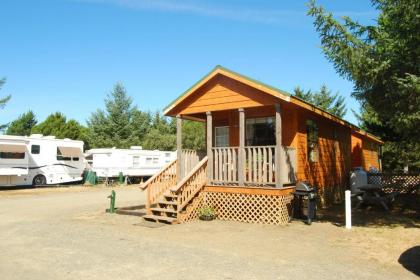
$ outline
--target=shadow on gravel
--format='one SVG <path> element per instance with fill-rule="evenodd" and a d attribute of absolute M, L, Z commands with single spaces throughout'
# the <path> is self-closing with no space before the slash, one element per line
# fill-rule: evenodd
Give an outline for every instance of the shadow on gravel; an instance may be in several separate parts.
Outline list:
<path fill-rule="evenodd" d="M 51 185 L 44 185 L 34 186 L 30 185 L 20 186 L 1 186 L 0 184 L 0 192 L 2 191 L 21 190 L 29 189 L 46 188 L 50 188 L 69 187 L 82 186 L 82 182 L 68 182 L 70 183 L 66 183 Z"/>
<path fill-rule="evenodd" d="M 401 197 L 393 203 L 391 210 L 387 212 L 383 208 L 375 206 L 369 206 L 364 208 L 352 210 L 352 226 L 358 227 L 394 227 L 401 226 L 407 228 L 420 228 L 420 196 Z M 335 205 L 326 209 L 319 209 L 318 214 L 318 222 L 328 222 L 338 226 L 344 226 L 345 222 L 344 202 L 343 204 Z"/>
<path fill-rule="evenodd" d="M 398 260 L 398 261 L 404 268 L 418 276 L 420 276 L 420 246 L 416 246 L 409 249 L 402 253 Z"/>

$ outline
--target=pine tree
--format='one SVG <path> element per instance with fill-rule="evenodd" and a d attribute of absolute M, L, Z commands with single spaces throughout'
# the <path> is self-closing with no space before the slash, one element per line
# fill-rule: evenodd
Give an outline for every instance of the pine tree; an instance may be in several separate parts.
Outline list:
<path fill-rule="evenodd" d="M 88 126 L 88 142 L 92 148 L 107 147 L 128 148 L 135 145 L 143 145 L 144 139 L 150 132 L 152 119 L 149 113 L 140 111 L 133 103 L 132 99 L 127 93 L 126 89 L 121 83 L 117 83 L 114 87 L 113 91 L 105 97 L 105 110 L 98 110 L 92 114 L 87 122 Z"/>
<path fill-rule="evenodd" d="M 323 51 L 327 59 L 332 62 L 337 72 L 354 83 L 354 89 L 353 96 L 357 98 L 362 106 L 362 125 L 370 128 L 371 132 L 381 137 L 386 142 L 384 149 L 391 152 L 383 154 L 383 167 L 392 171 L 401 170 L 407 165 L 413 170 L 420 169 L 420 131 L 418 127 L 420 123 L 420 38 L 419 34 L 420 24 L 418 17 L 420 13 L 420 3 L 416 0 L 399 1 L 389 0 L 372 0 L 372 5 L 380 11 L 376 26 L 364 26 L 346 16 L 340 21 L 336 20 L 331 13 L 326 12 L 321 6 L 317 6 L 314 0 L 310 2 L 308 14 L 314 18 L 314 24 L 320 36 Z M 403 159 L 400 155 L 406 155 Z"/>
<path fill-rule="evenodd" d="M 149 132 L 144 139 L 143 145 L 145 149 L 173 150 L 177 149 L 176 148 L 176 124 L 174 120 L 170 121 L 165 117 L 161 116 L 159 112 L 156 112 L 153 118 L 151 126 Z"/>
<path fill-rule="evenodd" d="M 37 124 L 37 121 L 34 113 L 30 110 L 29 111 L 25 113 L 20 115 L 17 119 L 11 122 L 7 128 L 6 133 L 8 135 L 12 135 L 29 136 L 31 133 L 32 128 Z"/>
<path fill-rule="evenodd" d="M 55 113 L 51 114 L 42 122 L 36 125 L 32 128 L 31 133 L 35 133 L 42 134 L 46 136 L 54 136 L 61 139 L 64 138 L 69 138 L 69 139 L 86 141 L 86 135 L 85 137 L 86 132 L 84 127 L 74 120 L 68 120 L 60 111 Z"/>
<path fill-rule="evenodd" d="M 318 92 L 314 92 L 310 90 L 305 91 L 299 87 L 294 88 L 294 95 L 299 98 L 320 108 L 338 117 L 343 118 L 347 111 L 345 104 L 345 98 L 338 93 L 334 94 L 328 89 L 326 85 L 322 85 Z"/>

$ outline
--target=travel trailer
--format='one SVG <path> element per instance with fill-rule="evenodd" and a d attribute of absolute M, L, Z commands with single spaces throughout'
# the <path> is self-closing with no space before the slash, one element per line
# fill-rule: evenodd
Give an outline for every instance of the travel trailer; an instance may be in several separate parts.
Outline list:
<path fill-rule="evenodd" d="M 86 158 L 91 170 L 95 172 L 98 177 L 106 177 L 104 178 L 119 177 L 120 172 L 125 176 L 127 176 L 132 179 L 152 176 L 168 163 L 175 159 L 176 155 L 175 152 L 154 150 L 144 150 L 138 146 L 133 146 L 129 149 L 103 148 L 93 149 L 86 151 Z"/>
<path fill-rule="evenodd" d="M 35 134 L 30 136 L 18 136 L 0 135 L 0 186 L 41 185 L 66 183 L 80 181 L 85 167 L 85 162 L 83 154 L 84 141 L 77 141 L 69 139 L 57 139 L 53 136 L 44 136 L 40 134 Z"/>

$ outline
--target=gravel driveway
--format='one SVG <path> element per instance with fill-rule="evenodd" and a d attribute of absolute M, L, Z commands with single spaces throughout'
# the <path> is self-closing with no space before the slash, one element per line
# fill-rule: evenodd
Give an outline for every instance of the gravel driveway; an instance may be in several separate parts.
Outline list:
<path fill-rule="evenodd" d="M 297 221 L 285 226 L 269 226 L 218 221 L 206 222 L 194 222 L 180 225 L 151 227 L 138 217 L 104 213 L 110 189 L 98 188 L 70 187 L 12 191 L 0 191 L 0 276 L 2 280 L 13 279 L 198 279 L 419 279 L 416 275 L 399 264 L 398 259 L 404 251 L 420 244 L 420 230 L 416 228 L 391 228 L 383 227 L 355 228 L 349 231 L 329 223 L 314 223 L 309 227 Z M 116 188 L 118 206 L 128 206 L 144 203 L 144 193 L 133 187 Z"/>

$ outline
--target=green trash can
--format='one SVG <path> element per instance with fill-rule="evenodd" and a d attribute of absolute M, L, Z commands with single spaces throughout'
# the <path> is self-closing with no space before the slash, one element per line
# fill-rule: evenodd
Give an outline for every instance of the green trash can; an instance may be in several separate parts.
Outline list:
<path fill-rule="evenodd" d="M 121 172 L 119 172 L 118 182 L 120 185 L 124 184 L 125 179 L 123 173 Z"/>
<path fill-rule="evenodd" d="M 96 172 L 92 171 L 87 171 L 85 180 L 85 184 L 94 185 L 96 185 L 97 181 L 97 179 Z"/>

